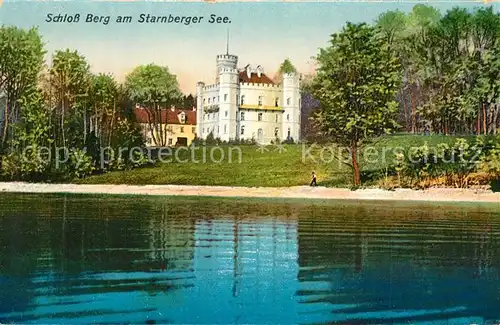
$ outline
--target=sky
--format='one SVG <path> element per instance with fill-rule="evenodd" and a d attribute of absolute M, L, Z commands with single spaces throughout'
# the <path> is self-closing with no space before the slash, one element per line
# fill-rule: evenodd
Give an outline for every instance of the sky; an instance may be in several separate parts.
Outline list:
<path fill-rule="evenodd" d="M 216 55 L 226 53 L 227 35 L 229 30 L 229 53 L 239 56 L 239 68 L 249 64 L 263 66 L 265 73 L 273 77 L 283 59 L 289 58 L 301 73 L 309 73 L 313 67 L 311 57 L 317 55 L 319 48 L 327 46 L 331 34 L 340 31 L 346 22 L 373 22 L 383 12 L 397 9 L 409 12 L 418 1 L 408 2 L 256 2 L 226 2 L 218 3 L 137 1 L 131 2 L 99 2 L 88 0 L 59 1 L 61 2 L 4 0 L 0 7 L 0 24 L 13 25 L 24 28 L 38 27 L 45 43 L 49 64 L 51 55 L 58 49 L 73 49 L 85 56 L 93 72 L 111 73 L 120 81 L 138 65 L 153 63 L 168 67 L 172 73 L 176 74 L 182 91 L 186 93 L 194 93 L 198 80 L 210 84 L 214 83 Z M 197 24 L 140 24 L 138 20 L 141 13 L 153 15 L 203 16 L 204 20 Z M 455 6 L 470 8 L 485 6 L 484 2 L 437 2 L 421 1 L 422 3 L 431 4 L 443 12 Z M 82 15 L 78 24 L 46 22 L 47 14 L 78 14 Z M 110 24 L 83 22 L 88 14 L 111 16 Z M 229 23 L 212 24 L 207 22 L 212 14 L 222 17 L 228 17 Z M 132 23 L 121 24 L 114 21 L 118 16 L 133 16 Z M 499 3 L 490 3 L 496 10 L 500 9 Z"/>

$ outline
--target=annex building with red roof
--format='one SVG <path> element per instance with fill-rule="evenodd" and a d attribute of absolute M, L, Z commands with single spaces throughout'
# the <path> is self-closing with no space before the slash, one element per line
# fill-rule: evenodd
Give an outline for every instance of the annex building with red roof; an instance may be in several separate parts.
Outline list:
<path fill-rule="evenodd" d="M 150 147 L 177 146 L 189 146 L 196 137 L 196 107 L 189 109 L 172 107 L 168 109 L 158 111 L 149 109 L 136 105 L 133 111 L 135 122 L 139 124 L 146 146 Z"/>

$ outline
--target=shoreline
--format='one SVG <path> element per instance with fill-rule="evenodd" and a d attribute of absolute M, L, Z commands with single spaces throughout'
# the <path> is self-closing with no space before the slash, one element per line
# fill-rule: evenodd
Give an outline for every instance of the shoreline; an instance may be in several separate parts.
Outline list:
<path fill-rule="evenodd" d="M 437 202 L 469 202 L 500 203 L 500 192 L 496 193 L 486 190 L 443 188 L 433 188 L 425 190 L 399 189 L 392 191 L 380 189 L 362 189 L 354 191 L 344 188 L 335 188 L 300 186 L 290 187 L 243 187 L 221 186 L 165 185 L 120 185 L 98 184 L 54 184 L 11 182 L 0 182 L 0 192 L 7 193 L 26 193 L 55 194 L 59 193 L 78 194 L 140 195 L 151 196 L 187 196 L 216 197 L 279 198 L 312 199 L 335 200 L 360 200 L 383 201 L 414 201 Z"/>

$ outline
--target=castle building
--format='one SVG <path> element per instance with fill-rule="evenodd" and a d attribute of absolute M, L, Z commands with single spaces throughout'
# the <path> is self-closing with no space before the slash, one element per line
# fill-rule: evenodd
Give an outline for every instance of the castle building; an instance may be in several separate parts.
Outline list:
<path fill-rule="evenodd" d="M 254 68 L 248 65 L 242 69 L 238 69 L 238 57 L 230 54 L 217 55 L 216 63 L 217 67 L 215 83 L 211 85 L 206 85 L 202 82 L 197 82 L 197 108 L 196 112 L 197 138 L 206 139 L 211 132 L 214 138 L 219 138 L 223 141 L 242 140 L 253 140 L 262 144 L 268 144 L 272 141 L 294 140 L 298 142 L 301 138 L 301 118 L 300 79 L 297 73 L 284 73 L 279 83 L 275 82 L 265 74 L 261 65 Z"/>

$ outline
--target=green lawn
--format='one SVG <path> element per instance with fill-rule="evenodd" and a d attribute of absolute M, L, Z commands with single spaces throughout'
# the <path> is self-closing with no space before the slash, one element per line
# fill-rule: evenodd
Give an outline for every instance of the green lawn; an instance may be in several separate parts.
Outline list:
<path fill-rule="evenodd" d="M 270 187 L 305 185 L 309 184 L 311 172 L 315 171 L 318 177 L 318 185 L 344 187 L 352 185 L 350 168 L 332 157 L 331 151 L 339 152 L 331 145 L 318 145 L 311 149 L 311 145 L 284 145 L 281 153 L 276 146 L 267 146 L 264 151 L 253 145 L 222 145 L 216 149 L 212 147 L 198 148 L 194 152 L 179 151 L 176 156 L 172 155 L 164 157 L 172 162 L 157 162 L 154 167 L 140 168 L 129 171 L 119 171 L 90 177 L 78 182 L 90 184 L 132 184 L 136 185 L 157 184 L 212 185 Z M 419 146 L 426 142 L 431 146 L 441 142 L 454 142 L 454 137 L 445 136 L 393 135 L 385 137 L 378 140 L 361 160 L 361 166 L 363 171 L 371 171 L 382 170 L 392 161 L 394 148 L 403 147 Z M 215 161 L 211 160 L 211 151 L 213 156 Z M 221 160 L 221 152 L 225 153 Z"/>

